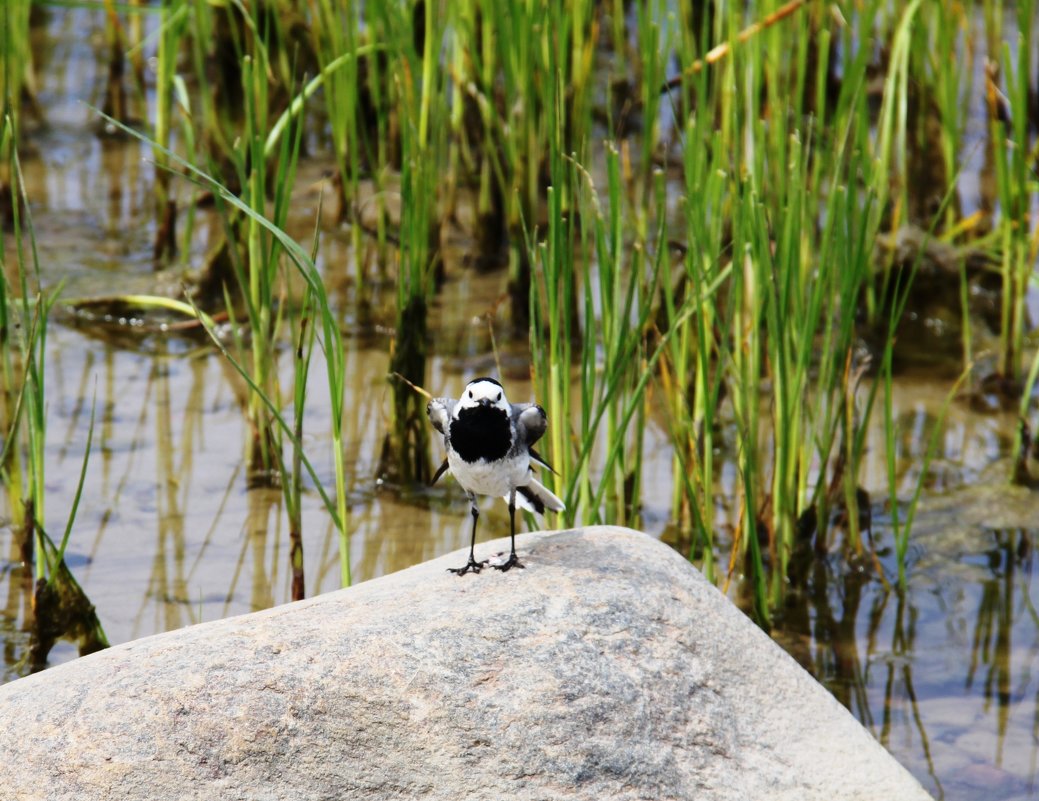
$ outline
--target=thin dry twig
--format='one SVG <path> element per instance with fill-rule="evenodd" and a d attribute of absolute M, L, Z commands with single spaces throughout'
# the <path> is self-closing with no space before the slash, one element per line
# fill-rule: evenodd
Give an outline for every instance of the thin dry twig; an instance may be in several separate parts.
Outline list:
<path fill-rule="evenodd" d="M 703 69 L 705 65 L 711 65 L 728 55 L 731 50 L 731 42 L 723 42 L 710 50 L 703 59 L 698 59 L 682 72 L 665 82 L 661 89 L 661 95 L 679 86 L 683 78 L 697 73 Z M 773 25 L 792 14 L 805 4 L 808 0 L 792 0 L 759 21 L 752 24 L 739 33 L 736 38 L 737 43 L 743 43 L 761 31 Z"/>
<path fill-rule="evenodd" d="M 413 383 L 401 374 L 395 371 L 390 373 L 390 377 L 398 379 L 404 383 L 417 393 L 430 400 L 434 398 L 429 392 Z"/>

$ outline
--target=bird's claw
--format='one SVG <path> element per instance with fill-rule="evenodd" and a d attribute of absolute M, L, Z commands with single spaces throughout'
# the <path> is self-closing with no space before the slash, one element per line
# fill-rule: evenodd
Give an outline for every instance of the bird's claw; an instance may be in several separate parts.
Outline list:
<path fill-rule="evenodd" d="M 447 570 L 459 576 L 461 576 L 469 572 L 479 574 L 481 570 L 487 563 L 487 561 L 477 562 L 474 558 L 470 558 L 469 562 L 464 566 L 460 568 L 448 568 Z"/>
<path fill-rule="evenodd" d="M 525 565 L 522 564 L 514 552 L 505 563 L 499 565 L 497 564 L 492 565 L 494 568 L 504 572 L 514 567 L 522 569 L 525 569 Z"/>

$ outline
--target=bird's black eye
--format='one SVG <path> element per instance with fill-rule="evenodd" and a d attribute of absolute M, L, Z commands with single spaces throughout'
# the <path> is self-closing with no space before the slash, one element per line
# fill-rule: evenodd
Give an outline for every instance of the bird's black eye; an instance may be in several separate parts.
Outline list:
<path fill-rule="evenodd" d="M 473 394 L 471 390 L 469 390 L 468 393 L 469 398 L 471 399 L 473 398 Z"/>
<path fill-rule="evenodd" d="M 500 391 L 497 395 L 497 401 L 501 401 L 502 395 L 502 394 Z"/>

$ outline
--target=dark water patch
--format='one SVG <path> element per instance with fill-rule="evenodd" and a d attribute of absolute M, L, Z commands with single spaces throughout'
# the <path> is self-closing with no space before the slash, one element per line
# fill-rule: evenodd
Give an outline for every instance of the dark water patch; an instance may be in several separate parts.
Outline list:
<path fill-rule="evenodd" d="M 788 607 L 778 619 L 774 636 L 940 798 L 969 800 L 984 786 L 986 800 L 1027 798 L 1039 783 L 1035 704 L 1039 693 L 1039 576 L 1033 550 L 1039 516 L 1039 497 L 1003 482 L 966 487 L 924 501 L 918 513 L 907 591 L 887 587 L 869 570 L 848 571 L 843 560 L 830 559 L 816 564 L 807 576 L 803 590 L 790 594 Z M 875 549 L 888 581 L 893 582 L 897 567 L 888 547 Z M 875 516 L 881 537 L 887 529 L 883 513 Z"/>

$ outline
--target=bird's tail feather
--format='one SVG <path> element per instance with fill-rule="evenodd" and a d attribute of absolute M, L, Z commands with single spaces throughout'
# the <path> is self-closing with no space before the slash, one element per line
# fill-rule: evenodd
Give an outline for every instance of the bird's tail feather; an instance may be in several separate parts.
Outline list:
<path fill-rule="evenodd" d="M 565 510 L 565 503 L 535 479 L 531 478 L 528 484 L 516 488 L 516 503 L 519 507 L 535 513 L 543 515 L 546 509 L 553 511 L 561 511 Z M 508 496 L 504 500 L 509 501 Z"/>

